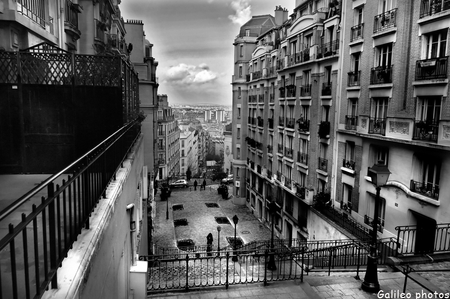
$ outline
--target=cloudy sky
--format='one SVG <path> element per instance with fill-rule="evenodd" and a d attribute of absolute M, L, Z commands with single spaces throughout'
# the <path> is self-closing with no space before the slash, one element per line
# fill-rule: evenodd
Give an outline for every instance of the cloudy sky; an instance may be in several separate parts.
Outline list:
<path fill-rule="evenodd" d="M 233 72 L 233 42 L 241 26 L 250 19 L 252 15 L 274 14 L 275 7 L 279 5 L 288 9 L 290 15 L 295 5 L 295 0 L 279 0 L 275 1 L 267 0 L 122 0 L 120 7 L 124 20 L 143 20 L 146 37 L 153 45 L 153 56 L 158 62 L 157 75 L 160 84 L 158 90 L 158 94 L 168 94 L 169 104 L 204 104 L 208 103 L 215 104 L 231 105 L 232 99 L 230 84 Z"/>

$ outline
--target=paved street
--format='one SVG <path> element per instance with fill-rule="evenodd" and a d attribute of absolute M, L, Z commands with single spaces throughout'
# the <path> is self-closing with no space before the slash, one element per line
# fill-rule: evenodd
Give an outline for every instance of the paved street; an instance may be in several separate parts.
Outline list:
<path fill-rule="evenodd" d="M 169 200 L 169 219 L 166 220 L 167 202 L 161 200 L 158 192 L 156 200 L 156 219 L 154 241 L 159 246 L 176 247 L 176 239 L 192 238 L 196 245 L 206 245 L 206 235 L 212 233 L 214 237 L 213 248 L 217 248 L 217 225 L 221 226 L 220 244 L 222 249 L 228 244 L 225 237 L 234 235 L 234 227 L 230 224 L 218 224 L 213 217 L 227 217 L 231 223 L 234 215 L 238 216 L 237 236 L 242 238 L 246 244 L 255 240 L 270 240 L 271 233 L 246 207 L 233 204 L 231 199 L 225 200 L 217 193 L 217 184 L 208 183 L 206 190 L 182 189 L 174 189 Z M 332 272 L 330 276 L 325 272 L 313 272 L 305 276 L 303 284 L 298 281 L 272 282 L 266 287 L 261 283 L 242 285 L 231 285 L 228 290 L 223 287 L 212 287 L 201 290 L 195 290 L 188 293 L 172 292 L 150 295 L 149 298 L 313 298 L 342 299 L 375 298 L 402 298 L 402 293 L 405 277 L 402 272 L 394 272 L 389 268 L 384 268 L 379 274 L 379 280 L 381 287 L 381 292 L 378 296 L 361 290 L 361 280 L 355 279 L 356 272 Z M 450 272 L 428 272 L 419 274 L 428 281 L 429 285 L 443 291 L 443 296 L 450 293 Z M 427 291 L 422 287 L 410 279 L 407 279 L 407 293 L 413 298 L 442 298 Z M 416 270 L 433 268 L 450 269 L 450 262 L 413 266 Z M 173 220 L 184 218 L 188 221 L 188 225 L 175 227 Z M 183 210 L 172 211 L 173 205 L 179 205 L 183 204 Z M 208 208 L 204 203 L 217 203 L 218 207 Z M 361 268 L 359 278 L 364 279 L 365 269 Z"/>

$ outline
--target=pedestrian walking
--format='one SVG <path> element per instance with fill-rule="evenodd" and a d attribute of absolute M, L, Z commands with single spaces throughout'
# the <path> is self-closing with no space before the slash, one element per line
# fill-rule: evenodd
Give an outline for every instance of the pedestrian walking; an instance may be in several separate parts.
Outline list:
<path fill-rule="evenodd" d="M 206 180 L 204 179 L 202 183 L 203 190 L 206 190 Z"/>
<path fill-rule="evenodd" d="M 193 184 L 194 186 L 194 190 L 196 190 L 198 184 L 196 180 L 195 179 Z"/>

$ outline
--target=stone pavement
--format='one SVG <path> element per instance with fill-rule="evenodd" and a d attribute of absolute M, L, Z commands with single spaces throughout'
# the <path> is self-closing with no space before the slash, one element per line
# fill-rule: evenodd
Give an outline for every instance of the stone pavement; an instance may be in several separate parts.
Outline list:
<path fill-rule="evenodd" d="M 390 268 L 382 268 L 378 275 L 381 288 L 380 294 L 369 294 L 361 289 L 361 280 L 355 279 L 356 272 L 332 272 L 329 277 L 327 272 L 312 272 L 304 276 L 304 282 L 290 281 L 271 282 L 265 287 L 262 283 L 238 285 L 230 285 L 228 289 L 224 287 L 212 287 L 186 292 L 171 292 L 149 295 L 148 298 L 276 298 L 348 299 L 369 298 L 450 298 L 450 272 L 435 272 L 419 273 L 430 283 L 431 287 L 438 286 L 443 293 L 437 294 L 427 291 L 411 279 L 407 280 L 406 294 L 402 293 L 405 280 L 404 274 L 400 272 L 395 272 Z M 256 240 L 269 240 L 271 236 L 270 230 L 264 225 L 244 206 L 234 205 L 231 199 L 223 200 L 217 192 L 217 185 L 208 185 L 205 191 L 183 189 L 173 190 L 172 195 L 169 199 L 169 220 L 166 219 L 167 202 L 161 202 L 158 192 L 156 199 L 156 213 L 154 237 L 154 242 L 159 246 L 176 247 L 176 239 L 188 237 L 195 241 L 196 245 L 206 245 L 206 236 L 210 231 L 214 236 L 213 249 L 217 244 L 217 228 L 218 224 L 213 221 L 216 216 L 227 217 L 232 224 L 232 218 L 235 214 L 240 219 L 237 228 L 237 236 L 241 237 L 246 243 Z M 233 225 L 221 224 L 222 228 L 220 242 L 221 248 L 227 245 L 225 237 L 234 235 Z M 186 218 L 189 223 L 188 227 L 180 227 L 174 228 L 173 219 Z M 175 204 L 183 204 L 184 209 L 180 211 L 172 211 L 171 207 Z M 427 269 L 435 265 L 414 265 L 414 269 Z M 206 208 L 205 203 L 218 203 L 219 208 Z M 443 263 L 436 267 L 442 269 L 450 269 L 450 264 Z M 365 269 L 361 268 L 359 274 L 360 278 L 364 279 Z"/>

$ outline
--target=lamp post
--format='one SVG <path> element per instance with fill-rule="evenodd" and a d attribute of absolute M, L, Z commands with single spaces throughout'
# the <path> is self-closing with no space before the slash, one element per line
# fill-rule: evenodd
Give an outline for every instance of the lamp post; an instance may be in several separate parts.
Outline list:
<path fill-rule="evenodd" d="M 217 254 L 219 257 L 220 253 L 220 235 L 221 227 L 219 226 L 217 226 L 218 235 L 218 239 L 217 239 L 218 241 L 218 245 L 217 250 L 218 252 Z"/>
<path fill-rule="evenodd" d="M 385 165 L 380 161 L 368 170 L 368 175 L 371 179 L 376 188 L 376 192 L 373 224 L 371 245 L 370 248 L 370 252 L 368 255 L 366 273 L 362 285 L 362 289 L 368 292 L 376 293 L 380 290 L 380 286 L 378 281 L 377 264 L 378 253 L 377 252 L 377 241 L 378 219 L 378 213 L 380 197 L 380 193 L 381 187 L 385 185 L 391 173 L 386 165 Z"/>
<path fill-rule="evenodd" d="M 271 228 L 272 226 L 271 233 L 271 254 L 269 258 L 268 269 L 273 271 L 277 269 L 274 257 L 274 230 L 275 214 L 278 210 L 279 208 L 275 201 L 271 201 L 269 204 L 269 209 L 272 215 Z"/>
<path fill-rule="evenodd" d="M 232 260 L 233 262 L 237 262 L 238 260 L 237 254 L 236 250 L 237 244 L 236 234 L 237 224 L 239 220 L 237 216 L 238 215 L 234 215 L 232 219 L 235 226 L 234 235 L 234 253 Z"/>

